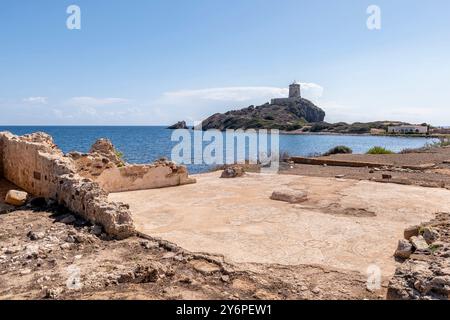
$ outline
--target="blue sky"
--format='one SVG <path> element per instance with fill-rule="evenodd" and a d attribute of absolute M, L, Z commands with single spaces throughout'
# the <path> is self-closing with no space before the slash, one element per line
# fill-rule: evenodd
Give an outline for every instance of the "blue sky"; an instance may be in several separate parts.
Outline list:
<path fill-rule="evenodd" d="M 196 121 L 214 113 L 266 102 L 271 98 L 287 95 L 285 87 L 295 79 L 304 84 L 304 95 L 325 109 L 328 121 L 402 120 L 416 123 L 427 122 L 437 125 L 450 125 L 450 1 L 385 0 L 317 0 L 313 1 L 293 0 L 113 0 L 78 1 L 48 0 L 0 0 L 0 124 L 75 125 L 145 125 L 170 124 L 179 120 Z M 73 3 L 81 8 L 81 30 L 66 29 L 67 7 Z M 369 30 L 366 25 L 368 6 L 374 4 L 381 8 L 381 30 Z"/>

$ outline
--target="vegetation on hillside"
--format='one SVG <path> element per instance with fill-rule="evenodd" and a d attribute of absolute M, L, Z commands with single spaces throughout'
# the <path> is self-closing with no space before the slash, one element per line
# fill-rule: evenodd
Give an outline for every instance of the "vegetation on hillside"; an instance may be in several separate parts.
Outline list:
<path fill-rule="evenodd" d="M 340 145 L 342 146 L 337 146 L 324 153 L 323 156 L 327 156 L 337 154 L 351 154 L 353 153 L 352 149 L 346 146 Z"/>
<path fill-rule="evenodd" d="M 367 154 L 393 154 L 394 152 L 383 147 L 376 146 L 367 151 Z"/>

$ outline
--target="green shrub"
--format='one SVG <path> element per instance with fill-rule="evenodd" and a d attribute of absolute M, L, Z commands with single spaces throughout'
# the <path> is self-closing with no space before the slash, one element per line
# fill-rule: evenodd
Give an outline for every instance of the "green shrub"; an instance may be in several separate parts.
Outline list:
<path fill-rule="evenodd" d="M 337 146 L 324 153 L 323 156 L 327 156 L 337 154 L 352 154 L 352 149 L 346 146 Z"/>
<path fill-rule="evenodd" d="M 114 152 L 117 157 L 117 158 L 122 160 L 124 156 L 123 152 L 120 151 L 116 149 L 114 149 Z"/>
<path fill-rule="evenodd" d="M 313 124 L 310 129 L 310 132 L 319 132 L 323 131 L 332 127 L 332 125 L 328 123 L 324 122 L 318 122 Z"/>
<path fill-rule="evenodd" d="M 377 146 L 376 146 L 372 148 L 366 153 L 369 154 L 393 154 L 394 152 L 385 148 Z"/>

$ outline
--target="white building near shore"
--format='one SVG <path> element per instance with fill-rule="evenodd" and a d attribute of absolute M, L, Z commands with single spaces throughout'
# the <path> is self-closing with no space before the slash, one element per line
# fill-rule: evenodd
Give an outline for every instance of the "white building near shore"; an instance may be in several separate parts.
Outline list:
<path fill-rule="evenodd" d="M 388 133 L 397 134 L 427 134 L 429 129 L 428 130 L 428 126 L 418 125 L 402 125 L 398 126 L 389 126 L 388 129 Z"/>

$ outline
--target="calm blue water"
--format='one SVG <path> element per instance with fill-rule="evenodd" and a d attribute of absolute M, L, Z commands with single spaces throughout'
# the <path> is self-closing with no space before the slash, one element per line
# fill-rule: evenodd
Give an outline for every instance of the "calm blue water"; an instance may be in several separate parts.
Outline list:
<path fill-rule="evenodd" d="M 118 150 L 122 152 L 126 161 L 132 163 L 148 163 L 162 157 L 170 158 L 172 148 L 179 142 L 171 142 L 172 131 L 161 127 L 139 127 L 133 126 L 127 127 L 87 126 L 83 127 L 67 126 L 0 126 L 0 131 L 8 131 L 20 135 L 41 131 L 52 135 L 56 144 L 65 152 L 76 151 L 87 152 L 95 141 L 100 138 L 107 138 L 111 140 Z M 407 148 L 415 148 L 423 146 L 431 140 L 424 138 L 387 137 L 368 136 L 305 135 L 280 135 L 280 152 L 287 152 L 291 155 L 301 155 L 305 156 L 316 153 L 322 153 L 337 145 L 346 145 L 353 149 L 354 153 L 364 153 L 373 146 L 381 146 L 397 152 Z M 188 165 L 190 172 L 195 173 L 206 171 L 209 167 L 205 165 Z"/>

